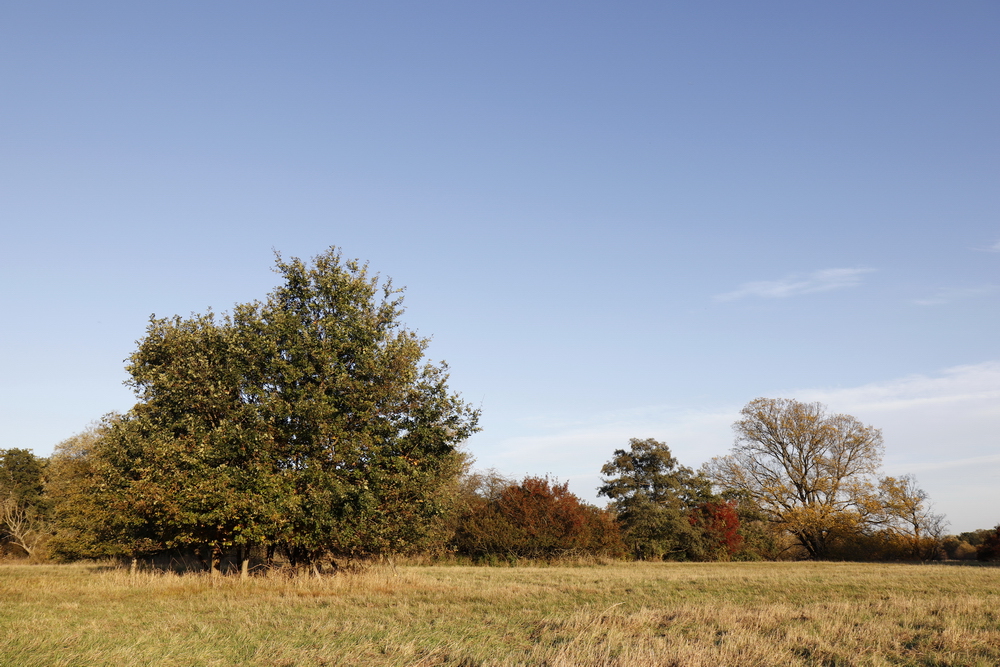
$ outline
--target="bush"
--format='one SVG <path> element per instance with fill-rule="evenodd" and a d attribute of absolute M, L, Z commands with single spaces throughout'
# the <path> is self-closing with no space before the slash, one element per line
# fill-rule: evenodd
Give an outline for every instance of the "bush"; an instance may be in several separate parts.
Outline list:
<path fill-rule="evenodd" d="M 945 538 L 942 542 L 942 549 L 944 550 L 946 558 L 953 560 L 976 560 L 977 548 L 959 536 L 952 535 Z"/>
<path fill-rule="evenodd" d="M 992 532 L 985 537 L 982 542 L 977 548 L 977 560 L 982 561 L 995 561 L 1000 560 L 1000 524 L 994 528 Z"/>
<path fill-rule="evenodd" d="M 498 484 L 499 478 L 482 478 L 478 486 L 466 500 L 466 505 L 457 523 L 454 541 L 456 550 L 462 554 L 479 558 L 521 558 L 542 559 L 573 555 L 600 555 L 617 556 L 623 554 L 624 548 L 617 524 L 610 513 L 585 503 L 569 491 L 567 483 L 560 484 L 547 478 L 526 477 L 519 483 Z"/>

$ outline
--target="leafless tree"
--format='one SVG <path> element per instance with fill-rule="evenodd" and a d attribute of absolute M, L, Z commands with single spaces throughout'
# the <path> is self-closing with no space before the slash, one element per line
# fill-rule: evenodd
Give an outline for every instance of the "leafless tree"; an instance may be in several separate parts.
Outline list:
<path fill-rule="evenodd" d="M 30 556 L 34 555 L 39 546 L 48 536 L 46 523 L 34 507 L 18 499 L 11 494 L 0 501 L 0 537 L 5 539 L 21 548 Z"/>
<path fill-rule="evenodd" d="M 767 520 L 794 536 L 812 559 L 828 556 L 831 542 L 835 537 L 856 530 L 882 511 L 878 496 L 876 475 L 881 464 L 883 445 L 880 430 L 863 424 L 851 415 L 828 414 L 822 404 L 783 399 L 758 398 L 743 408 L 741 419 L 734 424 L 736 439 L 731 455 L 714 458 L 704 469 L 714 484 L 722 488 L 739 492 L 758 506 Z"/>

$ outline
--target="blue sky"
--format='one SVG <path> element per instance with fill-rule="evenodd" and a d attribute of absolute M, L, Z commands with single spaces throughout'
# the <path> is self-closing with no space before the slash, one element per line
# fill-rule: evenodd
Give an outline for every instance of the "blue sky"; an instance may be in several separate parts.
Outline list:
<path fill-rule="evenodd" d="M 739 408 L 757 396 L 815 399 L 884 429 L 887 473 L 914 473 L 957 531 L 1000 523 L 1000 307 L 1000 6 L 993 2 L 527 3 L 41 3 L 7 5 L 0 19 L 0 222 L 3 232 L 0 414 L 5 425 L 0 447 L 29 447 L 41 455 L 106 412 L 131 406 L 123 366 L 150 315 L 186 314 L 260 298 L 274 286 L 273 251 L 307 258 L 334 244 L 407 288 L 407 325 L 434 337 L 429 356 L 451 363 L 453 387 L 483 409 L 483 430 L 468 445 L 480 465 L 514 475 L 552 473 L 592 500 L 601 464 L 631 436 L 664 438 L 687 466 L 727 452 Z"/>

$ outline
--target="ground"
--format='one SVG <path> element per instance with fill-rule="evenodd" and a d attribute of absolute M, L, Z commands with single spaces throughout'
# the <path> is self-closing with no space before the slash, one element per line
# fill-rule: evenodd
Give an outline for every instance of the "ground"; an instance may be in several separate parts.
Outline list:
<path fill-rule="evenodd" d="M 1000 664 L 1000 566 L 823 563 L 624 564 L 548 567 L 381 566 L 321 579 L 276 576 L 239 579 L 124 571 L 101 565 L 0 565 L 0 665 L 34 666 L 155 665 L 159 666 L 226 665 L 281 666 L 358 665 L 611 665 L 631 666 L 912 665 L 994 666 Z"/>

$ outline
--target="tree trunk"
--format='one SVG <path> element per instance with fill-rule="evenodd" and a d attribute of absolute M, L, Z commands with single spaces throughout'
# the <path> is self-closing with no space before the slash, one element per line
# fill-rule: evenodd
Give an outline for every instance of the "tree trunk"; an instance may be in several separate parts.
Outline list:
<path fill-rule="evenodd" d="M 221 558 L 221 550 L 216 544 L 211 548 L 210 557 L 210 576 L 214 578 L 221 576 L 220 564 Z"/>
<path fill-rule="evenodd" d="M 248 578 L 251 549 L 248 545 L 243 545 L 240 549 L 241 564 L 240 575 L 241 580 L 245 580 Z"/>
<path fill-rule="evenodd" d="M 135 575 L 137 571 L 138 560 L 137 556 L 133 555 L 130 562 L 130 575 Z"/>

